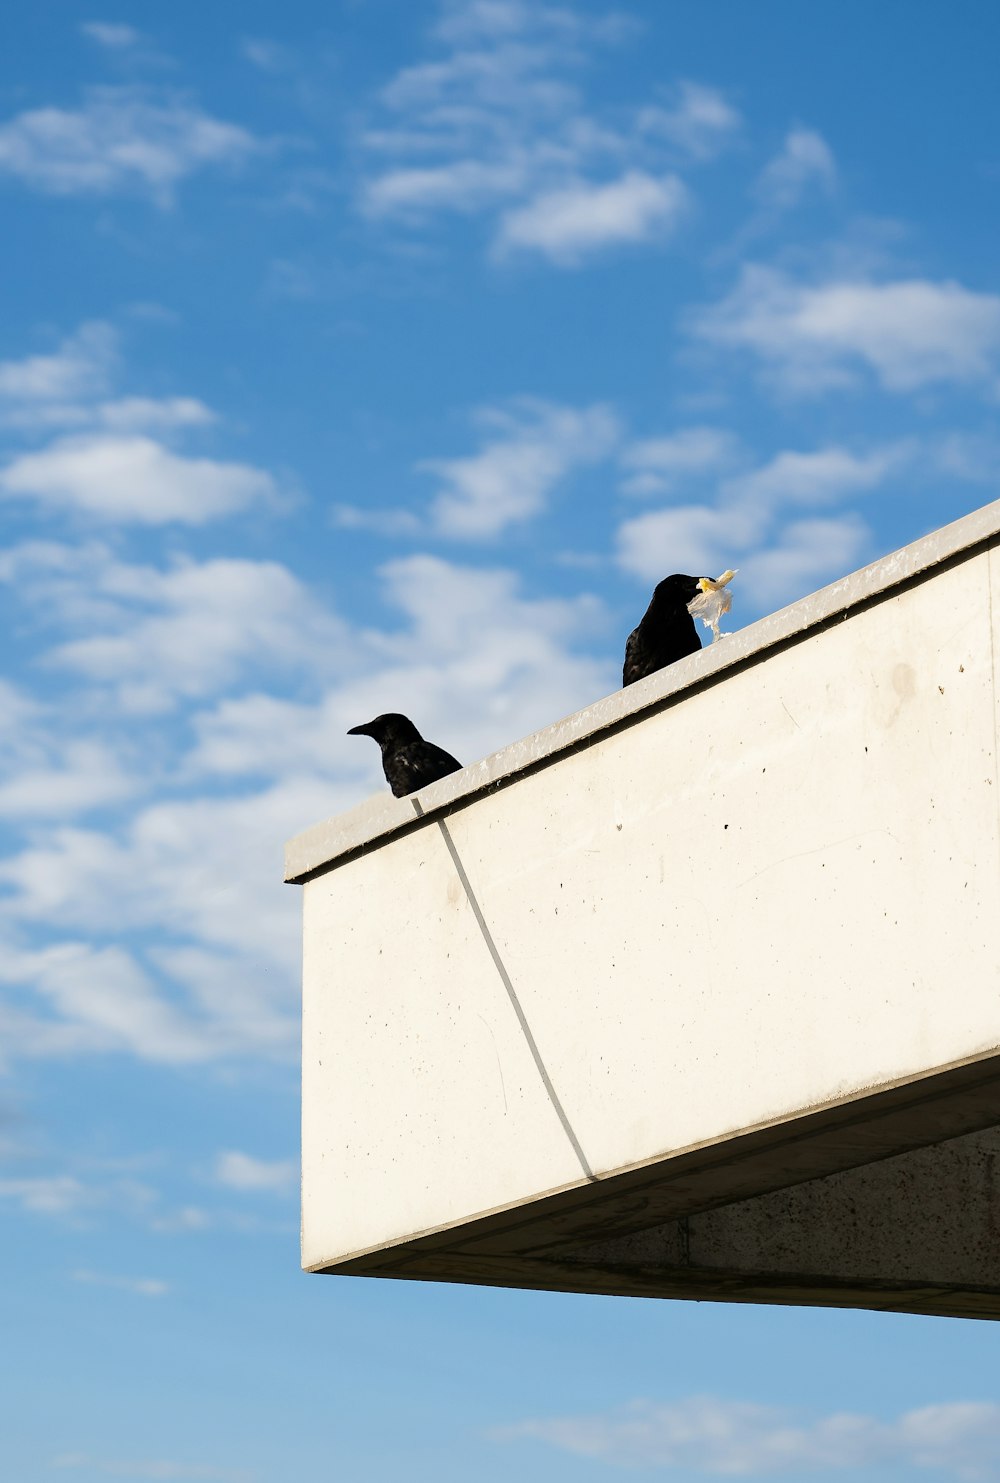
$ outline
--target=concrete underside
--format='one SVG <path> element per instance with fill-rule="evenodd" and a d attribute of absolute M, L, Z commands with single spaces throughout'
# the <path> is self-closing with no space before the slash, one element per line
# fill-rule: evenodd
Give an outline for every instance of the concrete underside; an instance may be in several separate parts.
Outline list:
<path fill-rule="evenodd" d="M 978 1317 L 1000 1317 L 1000 924 L 1000 785 L 997 772 L 1000 528 L 999 503 L 406 800 L 380 798 L 291 842 L 287 876 L 304 884 L 303 1266 L 318 1271 L 659 1297 L 853 1306 Z"/>
<path fill-rule="evenodd" d="M 349 1274 L 646 1297 L 866 1308 L 961 1317 L 1000 1318 L 1000 1057 L 900 1089 L 699 1150 L 571 1192 L 564 1192 L 316 1270 Z"/>

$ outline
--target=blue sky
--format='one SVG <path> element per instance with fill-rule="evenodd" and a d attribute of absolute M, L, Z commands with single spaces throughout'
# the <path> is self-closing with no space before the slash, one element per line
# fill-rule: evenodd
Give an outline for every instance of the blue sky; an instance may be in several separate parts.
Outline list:
<path fill-rule="evenodd" d="M 721 1476 L 990 1477 L 1000 1470 L 999 1342 L 993 1326 L 880 1315 L 649 1303 L 308 1277 L 298 1273 L 296 1196 L 298 893 L 279 884 L 283 839 L 383 786 L 374 747 L 343 733 L 380 710 L 407 710 L 426 733 L 468 762 L 614 689 L 626 635 L 662 574 L 739 567 L 731 624 L 739 626 L 997 496 L 1000 479 L 998 8 L 895 0 L 521 4 L 519 0 L 362 0 L 102 9 L 40 0 L 7 16 L 0 66 L 0 152 L 5 300 L 0 358 L 0 597 L 8 658 L 0 693 L 0 1127 L 4 1334 L 10 1354 L 0 1460 L 11 1483 L 322 1478 L 442 1480 Z"/>

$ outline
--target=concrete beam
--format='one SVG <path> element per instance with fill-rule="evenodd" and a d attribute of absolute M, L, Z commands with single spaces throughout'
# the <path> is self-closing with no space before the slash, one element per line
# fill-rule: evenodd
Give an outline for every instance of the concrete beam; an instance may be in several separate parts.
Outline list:
<path fill-rule="evenodd" d="M 949 1141 L 626 1235 L 547 1249 L 545 1259 L 591 1267 L 605 1273 L 640 1274 L 671 1289 L 700 1282 L 707 1295 L 731 1299 L 843 1305 L 845 1297 L 864 1300 L 862 1305 L 1000 1318 L 1000 1130 L 996 1127 Z"/>
<path fill-rule="evenodd" d="M 993 1311 L 997 1292 L 955 1237 L 920 1270 L 884 1234 L 906 1207 L 897 1190 L 926 1179 L 926 1224 L 948 1195 L 976 1198 L 969 1228 L 988 1229 L 990 1141 L 964 1142 L 1000 1125 L 1000 828 L 997 741 L 1000 502 L 409 800 L 378 799 L 291 842 L 287 875 L 304 883 L 303 1262 L 309 1269 L 655 1295 L 870 1304 L 939 1312 Z M 629 1263 L 624 1254 L 656 1250 L 661 1259 Z M 763 1239 L 795 1218 L 800 1233 Z M 840 1217 L 849 1200 L 860 1213 L 850 1229 Z M 841 1231 L 836 1258 L 823 1231 Z"/>

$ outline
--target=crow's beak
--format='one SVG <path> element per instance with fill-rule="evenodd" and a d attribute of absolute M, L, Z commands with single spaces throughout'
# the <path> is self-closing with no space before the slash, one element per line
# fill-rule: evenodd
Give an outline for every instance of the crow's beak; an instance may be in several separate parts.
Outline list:
<path fill-rule="evenodd" d="M 364 735 L 369 736 L 372 734 L 370 730 L 370 723 L 360 725 L 350 728 L 346 734 L 351 735 Z"/>

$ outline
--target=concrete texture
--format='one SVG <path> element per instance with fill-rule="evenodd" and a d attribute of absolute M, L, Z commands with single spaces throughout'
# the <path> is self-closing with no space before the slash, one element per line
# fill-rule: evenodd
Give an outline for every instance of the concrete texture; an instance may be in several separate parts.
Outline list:
<path fill-rule="evenodd" d="M 586 1290 L 775 1301 L 846 1302 L 919 1311 L 1000 1313 L 991 1129 L 1000 1123 L 1000 826 L 998 822 L 996 613 L 1000 612 L 1000 502 L 407 800 L 378 799 L 291 842 L 287 875 L 304 882 L 303 1262 L 308 1268 Z"/>

